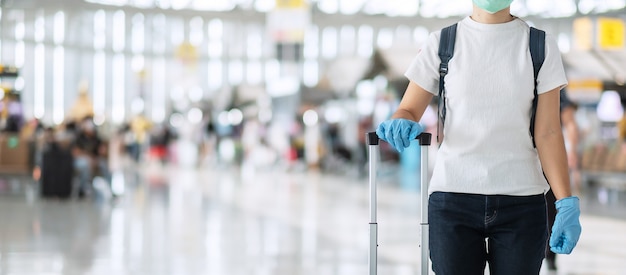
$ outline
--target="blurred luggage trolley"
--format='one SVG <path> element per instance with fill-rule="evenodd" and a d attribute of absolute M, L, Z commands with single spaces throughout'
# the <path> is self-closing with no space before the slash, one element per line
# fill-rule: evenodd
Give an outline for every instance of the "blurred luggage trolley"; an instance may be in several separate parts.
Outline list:
<path fill-rule="evenodd" d="M 376 179 L 380 152 L 379 148 L 380 140 L 375 132 L 366 133 L 369 155 L 369 208 L 370 212 L 369 233 L 369 255 L 368 259 L 369 267 L 369 275 L 377 275 L 377 270 L 378 229 L 377 218 L 377 190 Z M 428 223 L 428 147 L 431 143 L 432 134 L 428 133 L 422 133 L 415 138 L 419 141 L 421 151 L 420 173 L 421 191 L 421 221 L 420 225 L 421 239 L 421 275 L 429 274 L 429 270 Z"/>

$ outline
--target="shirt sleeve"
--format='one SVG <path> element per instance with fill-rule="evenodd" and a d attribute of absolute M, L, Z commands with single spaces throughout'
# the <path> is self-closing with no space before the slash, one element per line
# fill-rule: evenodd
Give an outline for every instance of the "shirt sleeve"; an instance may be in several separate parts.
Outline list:
<path fill-rule="evenodd" d="M 558 88 L 558 89 L 562 89 L 568 84 L 565 73 L 560 51 L 556 42 L 551 35 L 546 35 L 545 56 L 545 60 L 539 72 L 537 83 L 537 88 L 538 94 L 542 94 Z"/>
<path fill-rule="evenodd" d="M 438 53 L 440 31 L 437 31 L 430 34 L 427 41 L 418 52 L 411 64 L 405 73 L 405 75 L 408 79 L 427 91 L 435 95 L 438 95 L 439 83 L 439 68 L 440 60 Z"/>

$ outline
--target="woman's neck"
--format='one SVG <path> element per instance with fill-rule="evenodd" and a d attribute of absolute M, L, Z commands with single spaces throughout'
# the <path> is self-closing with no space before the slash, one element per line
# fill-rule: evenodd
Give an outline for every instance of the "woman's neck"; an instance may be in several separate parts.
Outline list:
<path fill-rule="evenodd" d="M 510 14 L 510 6 L 504 9 L 493 14 L 491 14 L 475 5 L 473 7 L 473 12 L 470 18 L 479 23 L 488 24 L 497 24 L 506 23 L 514 20 L 516 18 Z"/>

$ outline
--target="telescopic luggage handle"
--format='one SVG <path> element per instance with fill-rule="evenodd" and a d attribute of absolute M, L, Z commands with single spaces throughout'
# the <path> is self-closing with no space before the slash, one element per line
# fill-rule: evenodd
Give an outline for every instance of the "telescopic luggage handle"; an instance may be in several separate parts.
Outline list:
<path fill-rule="evenodd" d="M 376 180 L 376 175 L 378 160 L 380 139 L 375 132 L 368 132 L 366 135 L 366 141 L 369 147 L 369 180 L 370 196 L 369 200 L 370 218 L 369 226 L 370 238 L 370 245 L 368 261 L 369 267 L 369 275 L 377 275 L 377 249 L 378 245 L 377 238 L 378 234 L 377 223 L 377 207 L 376 203 L 377 199 Z M 427 146 L 431 145 L 432 134 L 428 133 L 422 133 L 416 137 L 421 147 L 420 180 L 421 190 L 421 222 L 420 226 L 421 230 L 421 274 L 428 274 L 429 263 L 428 230 L 428 153 Z"/>
<path fill-rule="evenodd" d="M 431 143 L 432 134 L 428 133 L 421 133 L 414 139 L 419 140 L 420 146 L 429 146 Z M 379 145 L 379 143 L 380 139 L 376 133 L 377 132 L 368 132 L 366 135 L 368 145 Z"/>

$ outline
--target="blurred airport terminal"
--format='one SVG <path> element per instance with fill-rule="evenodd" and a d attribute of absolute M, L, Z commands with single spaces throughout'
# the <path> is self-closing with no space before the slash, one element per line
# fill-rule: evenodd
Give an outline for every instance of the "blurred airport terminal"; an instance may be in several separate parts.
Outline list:
<path fill-rule="evenodd" d="M 368 272 L 368 155 L 364 136 L 392 114 L 409 82 L 403 74 L 430 33 L 471 15 L 472 0 L 0 0 L 0 274 L 21 275 L 93 274 L 172 275 L 362 275 Z M 555 267 L 544 264 L 541 274 L 626 274 L 626 0 L 514 0 L 511 12 L 550 34 L 558 43 L 569 82 L 565 92 L 575 104 L 573 128 L 564 127 L 574 194 L 581 198 L 583 234 L 572 255 L 558 255 Z M 381 274 L 418 275 L 420 264 L 420 212 L 419 147 L 416 143 L 400 154 L 384 144 L 380 147 L 379 186 L 379 270 Z M 437 105 L 430 106 L 421 121 L 431 133 L 437 130 Z M 431 167 L 437 152 L 435 144 L 429 148 Z"/>

